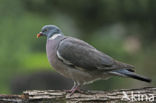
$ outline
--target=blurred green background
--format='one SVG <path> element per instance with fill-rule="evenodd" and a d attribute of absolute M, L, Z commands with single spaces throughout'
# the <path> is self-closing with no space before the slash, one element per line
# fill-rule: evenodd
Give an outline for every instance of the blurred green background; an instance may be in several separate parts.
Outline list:
<path fill-rule="evenodd" d="M 65 35 L 76 37 L 81 39 L 91 44 L 98 49 L 118 60 L 134 65 L 136 68 L 137 73 L 144 75 L 153 79 L 153 82 L 150 84 L 144 83 L 139 81 L 126 78 L 121 78 L 117 77 L 104 81 L 98 81 L 85 87 L 86 88 L 92 89 L 109 90 L 123 88 L 137 88 L 147 86 L 156 86 L 156 18 L 156 0 L 79 0 L 75 1 L 71 0 L 14 0 L 0 0 L 0 93 L 19 93 L 24 90 L 31 89 L 56 89 L 54 88 L 48 88 L 55 84 L 57 76 L 48 79 L 53 79 L 52 83 L 46 85 L 44 75 L 41 76 L 35 73 L 43 74 L 49 72 L 54 73 L 49 64 L 46 55 L 45 47 L 46 43 L 46 38 L 36 39 L 36 34 L 41 31 L 41 27 L 47 24 L 51 24 L 59 26 L 61 28 Z M 32 77 L 35 81 L 30 81 Z M 60 85 L 63 90 L 64 86 Z M 35 82 L 34 86 L 31 85 Z M 36 82 L 38 79 L 38 85 Z M 68 82 L 62 82 L 65 84 Z M 68 86 L 71 87 L 72 85 Z"/>

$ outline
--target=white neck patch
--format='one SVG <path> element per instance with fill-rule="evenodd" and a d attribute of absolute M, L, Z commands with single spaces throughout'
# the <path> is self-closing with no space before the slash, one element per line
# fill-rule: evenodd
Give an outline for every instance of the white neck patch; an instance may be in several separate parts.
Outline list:
<path fill-rule="evenodd" d="M 57 38 L 57 37 L 63 35 L 61 34 L 54 34 L 53 36 L 48 39 L 49 40 L 53 40 Z"/>

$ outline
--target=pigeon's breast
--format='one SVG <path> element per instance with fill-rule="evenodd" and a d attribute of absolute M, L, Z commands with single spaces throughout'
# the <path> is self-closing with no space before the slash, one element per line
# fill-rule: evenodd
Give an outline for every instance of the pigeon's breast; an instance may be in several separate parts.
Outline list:
<path fill-rule="evenodd" d="M 46 46 L 46 50 L 47 56 L 49 61 L 52 66 L 56 64 L 58 59 L 57 56 L 57 49 L 60 42 L 60 41 L 64 39 L 64 38 L 60 36 L 60 37 L 57 38 L 52 40 L 47 40 Z"/>
<path fill-rule="evenodd" d="M 66 65 L 65 65 L 58 59 L 57 54 L 57 49 L 59 44 L 61 40 L 66 39 L 61 37 L 53 40 L 47 40 L 46 49 L 46 51 L 49 63 L 50 63 L 53 68 L 54 69 L 61 74 L 66 77 L 71 78 L 67 76 L 70 76 L 68 75 L 68 71 Z"/>

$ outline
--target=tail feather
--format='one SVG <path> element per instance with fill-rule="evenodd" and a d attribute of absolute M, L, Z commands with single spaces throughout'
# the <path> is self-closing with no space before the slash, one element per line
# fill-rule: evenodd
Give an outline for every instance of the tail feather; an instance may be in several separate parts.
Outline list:
<path fill-rule="evenodd" d="M 130 77 L 134 79 L 140 80 L 146 82 L 151 82 L 152 80 L 151 79 L 140 75 L 130 71 L 126 69 L 122 69 L 120 70 L 112 71 L 111 73 L 119 76 L 123 76 Z"/>

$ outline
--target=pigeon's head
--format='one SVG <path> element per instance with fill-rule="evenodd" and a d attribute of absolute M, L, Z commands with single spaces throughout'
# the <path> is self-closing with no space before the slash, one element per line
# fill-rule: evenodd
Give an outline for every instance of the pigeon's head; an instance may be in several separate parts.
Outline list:
<path fill-rule="evenodd" d="M 37 38 L 39 38 L 41 36 L 47 36 L 45 37 L 49 38 L 56 34 L 61 34 L 61 31 L 57 26 L 53 25 L 46 25 L 42 27 L 41 32 L 37 34 Z"/>

